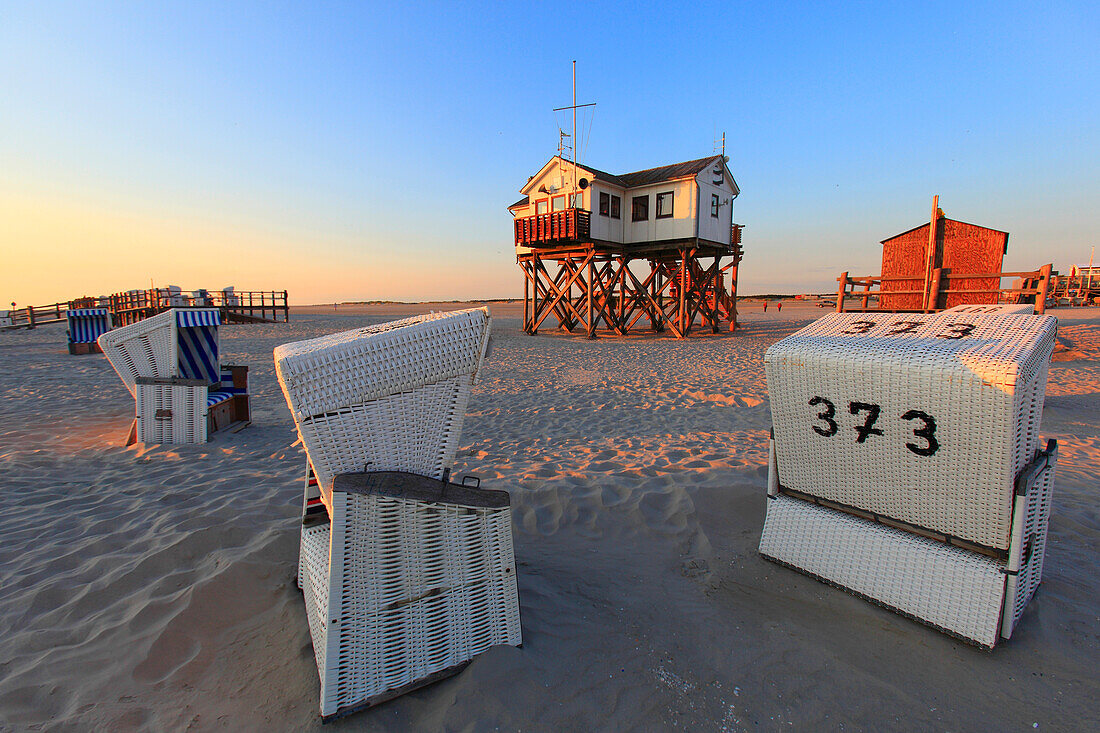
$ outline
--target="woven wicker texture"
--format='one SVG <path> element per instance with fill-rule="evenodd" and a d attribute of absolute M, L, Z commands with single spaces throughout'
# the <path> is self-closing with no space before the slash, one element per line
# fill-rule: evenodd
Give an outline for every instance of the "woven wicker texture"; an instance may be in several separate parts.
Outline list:
<path fill-rule="evenodd" d="M 434 478 L 441 478 L 445 469 L 452 467 L 461 436 L 461 430 L 470 393 L 470 375 L 447 379 L 369 402 L 298 420 L 298 429 L 304 446 L 313 464 L 322 493 L 328 503 L 334 478 L 341 473 L 394 470 L 405 471 Z"/>
<path fill-rule="evenodd" d="M 1043 469 L 1031 476 L 1026 487 L 1026 495 L 1018 500 L 1016 512 L 1023 515 L 1018 521 L 1022 528 L 1019 533 L 1015 533 L 1009 555 L 1009 569 L 1018 569 L 1016 576 L 1010 575 L 1007 582 L 1005 611 L 1003 619 L 1002 636 L 1009 639 L 1025 608 L 1040 584 L 1045 556 L 1047 534 L 1058 450 L 1053 446 L 1047 453 L 1048 459 Z"/>
<path fill-rule="evenodd" d="M 1057 321 L 1052 316 L 946 313 L 931 315 L 897 314 L 831 314 L 771 346 L 764 357 L 773 418 L 779 484 L 790 488 L 994 548 L 1008 549 L 1013 502 L 1013 480 L 1036 450 L 1048 366 L 1053 347 Z"/>
<path fill-rule="evenodd" d="M 169 378 L 177 375 L 173 373 L 176 363 L 176 351 L 174 345 L 174 316 L 169 311 L 102 334 L 97 341 L 104 354 L 130 392 L 135 394 L 135 385 L 137 377 Z"/>
<path fill-rule="evenodd" d="M 303 592 L 307 613 L 307 618 L 314 647 L 315 659 L 321 679 L 325 678 L 327 668 L 326 655 L 327 651 L 328 607 L 330 525 L 326 523 L 320 525 L 302 528 L 299 567 L 299 584 Z"/>
<path fill-rule="evenodd" d="M 135 393 L 135 382 L 138 377 L 165 378 L 188 376 L 180 373 L 179 357 L 179 345 L 177 341 L 178 321 L 182 314 L 199 322 L 210 322 L 220 319 L 219 311 L 215 309 L 171 309 L 154 316 L 104 333 L 96 340 L 102 351 L 131 393 Z M 215 326 L 210 326 L 213 330 L 214 348 L 213 359 L 216 366 L 217 356 L 217 331 Z M 216 375 L 211 381 L 217 381 Z"/>
<path fill-rule="evenodd" d="M 471 388 L 485 352 L 491 326 L 487 308 L 432 314 L 284 345 L 275 349 L 276 371 L 326 502 L 329 506 L 334 476 L 349 472 L 399 470 L 439 479 L 453 463 Z"/>
<path fill-rule="evenodd" d="M 136 407 L 137 437 L 139 441 L 150 444 L 203 443 L 207 441 L 207 386 L 136 384 Z"/>
<path fill-rule="evenodd" d="M 461 375 L 475 376 L 487 345 L 490 328 L 488 309 L 481 308 L 447 313 L 435 313 L 278 346 L 274 352 L 276 371 L 292 413 L 299 419 L 358 404 Z"/>
<path fill-rule="evenodd" d="M 1031 304 L 1016 304 L 982 305 L 973 304 L 969 305 L 957 305 L 942 312 L 947 313 L 963 313 L 993 315 L 1011 315 L 1015 314 L 1032 315 L 1035 313 L 1035 306 Z"/>
<path fill-rule="evenodd" d="M 1005 585 L 1004 564 L 988 557 L 784 495 L 767 500 L 767 515 L 759 549 L 763 555 L 871 599 L 935 627 L 990 648 L 997 642 Z"/>
<path fill-rule="evenodd" d="M 337 493 L 330 508 L 333 523 L 303 530 L 306 605 L 321 682 L 321 714 L 329 716 L 469 660 L 492 645 L 522 643 L 509 508 L 480 508 L 371 495 Z"/>

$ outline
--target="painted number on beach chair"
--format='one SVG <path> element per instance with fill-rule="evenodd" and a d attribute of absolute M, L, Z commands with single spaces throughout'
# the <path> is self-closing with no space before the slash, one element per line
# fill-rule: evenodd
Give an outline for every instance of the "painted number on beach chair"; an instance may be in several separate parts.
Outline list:
<path fill-rule="evenodd" d="M 906 447 L 915 454 L 926 457 L 935 454 L 940 446 L 935 436 L 936 423 L 934 418 L 923 411 L 915 410 L 910 410 L 902 415 L 902 420 L 921 420 L 924 425 L 920 429 L 914 428 L 913 435 L 926 440 L 926 445 L 922 446 L 911 443 L 906 443 Z"/>
<path fill-rule="evenodd" d="M 938 334 L 938 338 L 951 339 L 960 339 L 970 335 L 976 327 L 976 324 L 966 323 L 952 323 L 948 325 L 948 332 L 944 333 Z"/>
<path fill-rule="evenodd" d="M 921 425 L 912 428 L 914 438 L 918 438 L 924 443 L 906 442 L 906 448 L 914 454 L 924 457 L 933 456 L 941 446 L 935 436 L 937 426 L 934 417 L 923 411 L 911 409 L 901 415 L 899 419 L 907 421 L 919 420 Z M 881 413 L 881 405 L 856 401 L 850 401 L 848 408 L 850 414 L 857 416 L 865 412 L 866 418 L 862 424 L 856 424 L 852 426 L 857 435 L 856 443 L 863 445 L 871 435 L 885 435 L 882 429 L 874 427 Z M 812 407 L 820 408 L 815 416 L 823 425 L 811 425 L 814 432 L 823 437 L 833 437 L 839 432 L 839 426 L 835 419 L 836 415 L 835 404 L 829 399 L 819 396 L 815 396 L 807 403 Z"/>
<path fill-rule="evenodd" d="M 879 405 L 859 402 L 850 402 L 849 406 L 849 410 L 852 415 L 857 415 L 861 412 L 868 412 L 867 418 L 863 425 L 858 425 L 854 426 L 858 436 L 857 443 L 864 443 L 869 435 L 883 435 L 883 431 L 873 427 L 879 416 L 881 409 Z"/>
<path fill-rule="evenodd" d="M 838 430 L 838 425 L 833 419 L 835 416 L 835 407 L 832 402 L 819 396 L 816 396 L 808 402 L 811 406 L 824 405 L 825 407 L 823 411 L 817 414 L 817 418 L 826 424 L 826 428 L 822 428 L 816 425 L 813 426 L 813 430 L 823 437 L 830 437 L 836 434 Z"/>
<path fill-rule="evenodd" d="M 912 332 L 922 325 L 924 325 L 920 322 L 912 321 L 901 321 L 890 324 L 893 328 L 889 331 L 889 335 L 898 335 Z"/>
<path fill-rule="evenodd" d="M 865 334 L 877 325 L 874 321 L 855 321 L 850 324 L 850 328 L 842 333 L 846 334 Z"/>
<path fill-rule="evenodd" d="M 976 323 L 954 322 L 946 325 L 946 330 L 935 335 L 939 338 L 952 340 L 961 339 L 970 336 L 976 328 Z M 883 323 L 884 335 L 891 336 L 913 333 L 922 326 L 927 325 L 923 322 L 906 320 Z M 863 335 L 868 333 L 878 325 L 875 321 L 863 320 L 850 322 L 848 330 L 841 331 L 845 335 Z"/>

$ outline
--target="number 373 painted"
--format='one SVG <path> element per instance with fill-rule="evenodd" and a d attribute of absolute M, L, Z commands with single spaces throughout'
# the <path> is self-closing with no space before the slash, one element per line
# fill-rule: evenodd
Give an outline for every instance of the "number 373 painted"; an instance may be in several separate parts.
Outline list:
<path fill-rule="evenodd" d="M 913 422 L 912 433 L 913 440 L 905 444 L 906 448 L 916 455 L 926 457 L 934 455 L 941 447 L 935 435 L 937 425 L 934 417 L 921 410 L 911 409 L 900 415 L 899 420 Z M 883 436 L 883 430 L 875 427 L 881 412 L 881 405 L 855 401 L 850 401 L 848 405 L 848 412 L 855 417 L 865 416 L 862 423 L 857 422 L 851 426 L 856 434 L 855 443 L 863 444 L 873 436 Z M 808 405 L 819 408 L 815 418 L 821 423 L 811 426 L 818 435 L 829 438 L 837 436 L 840 431 L 840 426 L 837 421 L 836 406 L 831 400 L 820 396 L 815 396 L 809 401 Z"/>

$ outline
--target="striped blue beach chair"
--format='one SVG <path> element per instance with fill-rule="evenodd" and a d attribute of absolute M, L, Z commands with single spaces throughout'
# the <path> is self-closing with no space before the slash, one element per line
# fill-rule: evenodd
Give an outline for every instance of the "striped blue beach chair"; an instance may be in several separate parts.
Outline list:
<path fill-rule="evenodd" d="M 69 309 L 66 314 L 68 328 L 67 332 L 69 353 L 75 355 L 101 352 L 97 342 L 98 337 L 111 330 L 112 320 L 109 311 L 105 308 L 83 308 L 81 309 Z"/>
<path fill-rule="evenodd" d="M 173 308 L 157 315 L 103 335 L 99 340 L 100 346 L 136 400 L 136 415 L 129 442 L 166 443 L 205 442 L 209 433 L 232 426 L 249 424 L 250 418 L 247 366 L 221 365 L 219 331 L 221 317 L 218 308 Z"/>

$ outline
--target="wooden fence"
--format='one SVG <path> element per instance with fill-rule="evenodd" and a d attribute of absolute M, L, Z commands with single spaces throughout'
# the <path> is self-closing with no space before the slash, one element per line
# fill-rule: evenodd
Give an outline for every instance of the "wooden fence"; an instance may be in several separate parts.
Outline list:
<path fill-rule="evenodd" d="M 66 312 L 70 309 L 104 307 L 111 313 L 114 326 L 128 325 L 173 307 L 185 307 L 202 306 L 219 308 L 224 323 L 262 323 L 289 322 L 288 291 L 243 291 L 235 292 L 213 291 L 197 296 L 192 293 L 173 293 L 161 288 L 118 293 L 104 297 L 88 297 L 42 306 L 28 306 L 9 312 L 9 322 L 0 324 L 0 329 L 34 328 L 41 325 L 66 321 Z"/>
<path fill-rule="evenodd" d="M 222 311 L 223 322 L 234 323 L 289 322 L 287 291 L 236 291 L 232 292 L 212 291 L 197 296 L 192 293 L 174 293 L 162 288 L 117 293 L 103 299 L 103 307 L 107 307 L 113 315 L 115 326 L 126 325 L 151 316 L 173 307 L 217 307 Z"/>
<path fill-rule="evenodd" d="M 892 289 L 882 290 L 882 283 L 899 282 L 921 283 L 921 279 L 910 276 L 884 277 L 880 276 L 849 276 L 846 271 L 839 276 L 836 308 L 837 312 L 912 312 L 933 313 L 945 308 L 940 303 L 945 302 L 950 295 L 979 295 L 988 296 L 988 302 L 1034 303 L 1036 313 L 1041 314 L 1045 312 L 1046 299 L 1050 290 L 1052 265 L 1048 263 L 1036 271 L 989 273 L 952 273 L 950 268 L 937 268 L 933 270 L 921 289 L 899 290 Z M 1018 288 L 977 289 L 968 287 L 951 287 L 953 282 L 996 278 L 999 284 L 1001 278 L 1020 278 L 1025 286 Z M 899 309 L 882 307 L 882 295 L 889 296 L 919 295 L 925 307 Z M 845 298 L 854 298 L 861 302 L 857 307 L 845 304 Z M 872 298 L 876 299 L 875 306 L 870 303 Z"/>
<path fill-rule="evenodd" d="M 8 316 L 10 322 L 3 324 L 0 328 L 8 329 L 17 328 L 27 328 L 32 329 L 39 325 L 43 325 L 65 321 L 67 312 L 70 308 L 81 307 L 72 301 L 40 306 L 27 306 L 23 308 L 9 311 Z"/>

